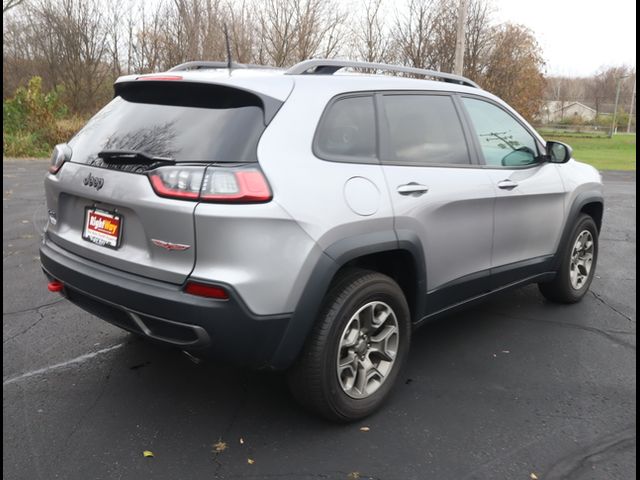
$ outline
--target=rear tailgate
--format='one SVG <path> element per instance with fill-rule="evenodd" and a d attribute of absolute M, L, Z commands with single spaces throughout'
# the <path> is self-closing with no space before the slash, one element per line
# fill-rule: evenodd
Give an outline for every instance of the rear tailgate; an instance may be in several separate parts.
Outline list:
<path fill-rule="evenodd" d="M 112 267 L 159 280 L 175 283 L 182 283 L 193 267 L 195 255 L 193 213 L 196 203 L 158 197 L 151 187 L 148 178 L 144 175 L 99 168 L 71 163 L 67 163 L 56 176 L 49 175 L 46 184 L 47 203 L 51 214 L 48 234 L 50 239 L 67 250 L 89 259 Z M 117 249 L 95 244 L 82 237 L 87 221 L 87 209 L 96 209 L 100 212 L 113 213 L 119 216 L 121 233 L 120 244 Z M 153 245 L 153 239 L 185 246 L 185 250 L 171 250 Z M 85 181 L 90 176 L 103 185 L 99 190 Z"/>
<path fill-rule="evenodd" d="M 49 215 L 48 236 L 54 242 L 70 252 L 111 267 L 159 280 L 178 284 L 183 283 L 193 268 L 196 256 L 194 213 L 202 175 L 184 178 L 179 176 L 174 179 L 176 188 L 186 188 L 196 193 L 195 198 L 163 198 L 154 191 L 147 174 L 158 166 L 151 161 L 151 157 L 160 157 L 188 170 L 196 171 L 208 164 L 251 164 L 257 161 L 257 144 L 273 111 L 282 103 L 270 97 L 224 85 L 187 82 L 149 81 L 133 81 L 116 84 L 116 98 L 93 117 L 85 127 L 69 142 L 71 157 L 56 174 L 46 175 L 45 186 Z M 142 152 L 146 156 L 106 158 L 101 152 Z"/>

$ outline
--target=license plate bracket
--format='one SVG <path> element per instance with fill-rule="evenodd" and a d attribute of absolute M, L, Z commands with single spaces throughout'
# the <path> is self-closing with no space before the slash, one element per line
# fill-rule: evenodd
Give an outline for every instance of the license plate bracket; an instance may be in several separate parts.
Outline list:
<path fill-rule="evenodd" d="M 86 207 L 82 238 L 87 241 L 100 246 L 115 249 L 119 249 L 122 236 L 123 216 L 115 212 L 108 211 L 93 207 Z"/>

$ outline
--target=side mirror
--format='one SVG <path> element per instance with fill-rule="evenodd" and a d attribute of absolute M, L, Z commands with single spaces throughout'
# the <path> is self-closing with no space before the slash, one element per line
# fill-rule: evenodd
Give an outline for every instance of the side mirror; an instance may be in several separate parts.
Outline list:
<path fill-rule="evenodd" d="M 527 147 L 521 147 L 511 152 L 504 157 L 501 162 L 502 166 L 515 167 L 526 166 L 531 165 L 537 162 L 537 154 Z"/>
<path fill-rule="evenodd" d="M 546 141 L 546 155 L 548 160 L 552 163 L 565 163 L 569 161 L 572 157 L 572 148 L 568 145 L 560 142 L 552 141 Z"/>

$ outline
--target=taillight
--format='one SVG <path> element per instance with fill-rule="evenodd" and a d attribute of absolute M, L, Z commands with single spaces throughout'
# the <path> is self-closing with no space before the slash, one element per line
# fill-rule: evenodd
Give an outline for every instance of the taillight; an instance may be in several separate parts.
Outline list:
<path fill-rule="evenodd" d="M 52 154 L 49 168 L 49 172 L 55 175 L 59 171 L 63 164 L 71 158 L 72 152 L 71 148 L 66 144 L 59 144 L 54 147 Z"/>
<path fill-rule="evenodd" d="M 157 195 L 164 197 L 188 200 L 198 200 L 205 170 L 205 167 L 167 167 L 165 168 L 158 168 L 149 173 L 149 178 L 153 188 Z"/>
<path fill-rule="evenodd" d="M 234 167 L 204 166 L 173 166 L 169 167 L 160 167 L 148 173 L 153 190 L 160 196 L 170 198 L 217 203 L 248 203 L 269 202 L 272 197 L 271 191 L 265 176 L 259 168 L 251 166 Z"/>
<path fill-rule="evenodd" d="M 236 170 L 230 170 L 215 168 L 209 168 L 205 176 L 200 197 L 200 201 L 217 202 L 263 202 L 271 200 L 271 192 L 265 177 L 261 171 L 256 169 Z"/>
<path fill-rule="evenodd" d="M 190 281 L 185 285 L 184 290 L 185 292 L 193 295 L 216 299 L 225 300 L 229 298 L 227 291 L 221 287 L 197 282 Z"/>

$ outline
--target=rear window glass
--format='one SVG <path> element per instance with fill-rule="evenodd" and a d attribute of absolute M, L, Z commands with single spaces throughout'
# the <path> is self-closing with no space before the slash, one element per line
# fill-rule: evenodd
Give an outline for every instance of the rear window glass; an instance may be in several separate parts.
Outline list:
<path fill-rule="evenodd" d="M 315 151 L 320 158 L 337 161 L 376 162 L 376 138 L 375 115 L 372 96 L 344 97 L 330 105 L 319 126 L 316 138 Z"/>
<path fill-rule="evenodd" d="M 104 150 L 124 150 L 142 152 L 151 156 L 171 158 L 178 162 L 257 162 L 257 143 L 265 128 L 264 115 L 261 99 L 253 94 L 226 87 L 181 82 L 172 84 L 146 81 L 131 85 L 117 87 L 115 98 L 92 118 L 86 125 L 69 143 L 73 152 L 72 161 L 106 167 L 97 154 Z"/>

